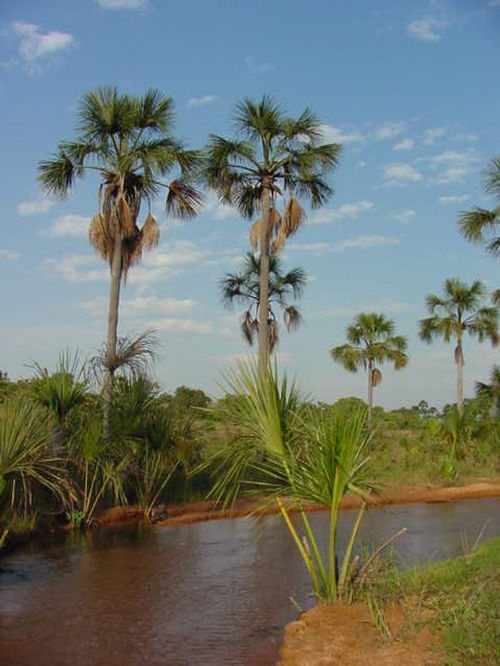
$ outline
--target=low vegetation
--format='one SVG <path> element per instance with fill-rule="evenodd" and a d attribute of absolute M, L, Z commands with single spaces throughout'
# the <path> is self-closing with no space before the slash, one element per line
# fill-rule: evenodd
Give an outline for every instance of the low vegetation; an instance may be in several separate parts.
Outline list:
<path fill-rule="evenodd" d="M 462 664 L 494 665 L 500 663 L 500 537 L 472 550 L 461 558 L 447 560 L 401 573 L 393 569 L 386 570 L 385 576 L 379 575 L 375 581 L 367 584 L 358 592 L 359 596 L 367 600 L 372 611 L 372 616 L 385 640 L 408 637 L 428 625 L 437 636 L 446 654 L 445 663 L 454 666 Z M 386 621 L 386 610 L 396 602 L 405 608 L 406 622 L 395 637 Z"/>

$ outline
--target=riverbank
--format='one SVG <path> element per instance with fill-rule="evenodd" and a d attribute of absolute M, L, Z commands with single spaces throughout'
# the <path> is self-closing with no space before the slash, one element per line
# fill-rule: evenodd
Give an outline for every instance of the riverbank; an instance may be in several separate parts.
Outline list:
<path fill-rule="evenodd" d="M 379 495 L 370 498 L 370 506 L 401 504 L 444 502 L 458 500 L 500 497 L 500 478 L 489 480 L 479 480 L 463 486 L 449 487 L 430 487 L 424 484 L 420 484 L 393 486 L 384 488 Z M 159 526 L 168 525 L 185 524 L 216 519 L 231 518 L 245 516 L 252 512 L 258 515 L 265 515 L 277 513 L 278 509 L 275 504 L 264 506 L 262 500 L 255 499 L 251 500 L 237 500 L 233 506 L 222 510 L 213 502 L 201 502 L 167 505 L 161 508 L 155 521 Z M 120 509 L 114 509 L 104 513 L 99 522 L 106 524 L 113 522 L 120 516 Z M 342 500 L 341 508 L 345 510 L 355 508 L 361 504 L 359 498 L 347 496 Z M 123 507 L 123 517 L 134 520 L 134 507 Z M 321 504 L 309 504 L 308 509 L 312 511 L 325 509 Z"/>
<path fill-rule="evenodd" d="M 287 626 L 279 666 L 365 666 L 372 664 L 419 666 L 448 663 L 489 666 L 500 663 L 500 538 L 496 538 L 463 557 L 392 575 L 375 583 L 361 593 L 365 600 L 349 605 L 343 602 L 317 606 Z"/>

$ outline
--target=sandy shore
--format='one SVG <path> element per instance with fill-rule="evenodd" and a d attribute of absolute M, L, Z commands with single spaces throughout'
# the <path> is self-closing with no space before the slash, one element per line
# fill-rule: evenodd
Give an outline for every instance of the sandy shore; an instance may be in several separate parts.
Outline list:
<path fill-rule="evenodd" d="M 493 497 L 500 497 L 500 479 L 484 481 L 479 481 L 459 487 L 440 487 L 430 488 L 424 484 L 409 486 L 400 486 L 387 488 L 381 492 L 380 496 L 374 496 L 370 502 L 371 506 L 382 505 L 442 502 L 465 499 L 475 499 Z M 277 513 L 279 509 L 274 505 L 262 509 L 262 501 L 256 500 L 238 500 L 233 507 L 219 510 L 213 502 L 203 502 L 169 505 L 164 508 L 163 514 L 156 524 L 160 525 L 169 525 L 184 524 L 209 520 L 245 516 L 254 511 L 258 515 L 263 515 Z M 358 498 L 347 496 L 342 500 L 341 509 L 349 509 L 356 508 L 360 503 Z M 308 510 L 324 510 L 323 505 L 309 504 Z"/>

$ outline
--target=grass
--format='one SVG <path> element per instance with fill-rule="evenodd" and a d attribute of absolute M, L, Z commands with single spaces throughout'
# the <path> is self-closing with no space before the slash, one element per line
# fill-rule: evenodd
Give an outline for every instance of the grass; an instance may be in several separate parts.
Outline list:
<path fill-rule="evenodd" d="M 411 634 L 427 623 L 440 636 L 446 655 L 446 666 L 471 665 L 496 665 L 500 663 L 500 538 L 496 538 L 460 558 L 447 560 L 401 573 L 389 569 L 384 579 L 368 585 L 361 593 L 376 616 L 378 624 L 385 606 L 393 602 L 400 602 L 406 609 L 408 620 L 405 632 Z"/>

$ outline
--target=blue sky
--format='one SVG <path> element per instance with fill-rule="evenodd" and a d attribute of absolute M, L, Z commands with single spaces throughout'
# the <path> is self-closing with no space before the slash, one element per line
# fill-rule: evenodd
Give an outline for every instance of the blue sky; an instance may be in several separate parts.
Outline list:
<path fill-rule="evenodd" d="M 346 324 L 360 311 L 381 311 L 395 320 L 398 332 L 408 337 L 410 365 L 399 373 L 384 365 L 382 382 L 374 400 L 386 407 L 415 404 L 423 398 L 438 406 L 455 399 L 455 373 L 452 344 L 424 345 L 417 337 L 417 321 L 426 315 L 424 295 L 439 291 L 446 277 L 485 280 L 490 288 L 498 287 L 498 263 L 461 239 L 456 224 L 458 211 L 477 205 L 494 205 L 482 191 L 482 170 L 499 151 L 500 104 L 495 75 L 499 56 L 500 0 L 404 0 L 254 1 L 80 0 L 22 1 L 3 4 L 0 13 L 0 77 L 2 141 L 3 222 L 0 249 L 2 353 L 0 367 L 13 378 L 28 375 L 31 361 L 53 368 L 60 350 L 78 348 L 84 356 L 94 354 L 105 336 L 109 270 L 87 243 L 88 220 L 95 213 L 97 180 L 86 176 L 66 202 L 45 199 L 36 186 L 37 162 L 49 156 L 60 140 L 74 137 L 78 102 L 83 93 L 106 83 L 137 95 L 154 86 L 173 98 L 176 106 L 176 135 L 191 147 L 202 147 L 209 133 L 232 135 L 230 116 L 239 99 L 270 94 L 295 116 L 309 105 L 322 120 L 326 139 L 343 143 L 343 158 L 332 179 L 336 194 L 323 210 L 310 213 L 306 224 L 284 249 L 285 267 L 304 266 L 310 281 L 300 305 L 306 323 L 294 334 L 282 334 L 279 352 L 283 367 L 296 376 L 305 393 L 323 401 L 367 393 L 364 372 L 353 376 L 331 361 L 327 350 L 343 342 Z M 195 221 L 182 224 L 166 218 L 160 200 L 154 205 L 162 230 L 160 247 L 132 271 L 122 299 L 120 333 L 156 328 L 161 345 L 155 375 L 167 391 L 181 384 L 201 387 L 215 395 L 220 370 L 247 349 L 239 332 L 238 311 L 223 310 L 217 282 L 225 272 L 236 270 L 248 246 L 248 223 L 207 193 L 205 208 Z M 472 395 L 474 380 L 485 379 L 499 352 L 469 339 L 466 343 L 466 395 Z"/>

